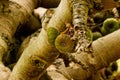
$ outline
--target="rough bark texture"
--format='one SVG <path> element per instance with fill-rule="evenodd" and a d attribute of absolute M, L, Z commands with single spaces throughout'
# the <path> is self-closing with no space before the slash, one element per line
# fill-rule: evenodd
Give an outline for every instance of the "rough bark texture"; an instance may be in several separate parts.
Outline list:
<path fill-rule="evenodd" d="M 9 80 L 22 80 L 20 79 L 27 80 L 39 80 L 39 79 L 43 73 L 44 73 L 46 68 L 52 63 L 59 54 L 58 51 L 56 51 L 55 47 L 48 42 L 48 37 L 46 31 L 46 29 L 49 27 L 53 27 L 59 30 L 61 30 L 60 28 L 64 26 L 65 24 L 64 22 L 72 20 L 70 18 L 71 15 L 69 14 L 70 12 L 68 0 L 62 0 L 61 3 L 53 16 L 47 26 L 47 28 L 44 27 L 42 28 L 41 32 L 38 37 L 38 38 L 34 39 L 36 40 L 31 40 L 31 41 L 28 46 L 24 51 L 14 68 L 10 77 Z"/>
<path fill-rule="evenodd" d="M 119 33 L 120 35 L 120 30 L 118 30 L 108 35 L 93 42 L 92 45 L 94 51 L 93 56 L 94 54 L 94 58 L 92 60 L 89 54 L 88 53 L 80 54 L 75 54 L 74 56 L 85 65 L 89 68 L 86 70 L 83 69 L 83 66 L 78 65 L 80 66 L 77 68 L 71 68 L 69 67 L 65 69 L 64 69 L 60 71 L 64 73 L 62 74 L 64 74 L 69 78 L 71 79 L 72 78 L 76 80 L 85 80 L 92 74 L 96 71 L 106 66 L 108 66 L 109 63 L 118 59 L 119 59 L 120 55 L 119 53 L 120 51 L 120 37 Z M 77 71 L 77 75 L 76 73 Z"/>
<path fill-rule="evenodd" d="M 0 14 L 0 18 L 1 16 L 0 20 L 1 24 L 0 22 L 0 28 L 1 32 L 0 32 L 2 40 L 1 38 L 1 44 L 3 47 L 3 49 L 4 47 L 6 52 L 10 43 L 11 41 L 12 43 L 12 38 L 14 35 L 17 29 L 18 28 L 24 23 L 29 16 L 30 12 L 31 13 L 35 6 L 35 2 L 34 4 L 30 4 L 26 10 L 26 7 L 27 5 L 23 7 L 24 6 L 20 6 L 25 4 L 22 4 L 22 1 L 21 3 L 19 2 L 23 0 L 18 0 L 16 4 L 16 1 L 12 0 L 10 1 L 9 2 L 8 10 L 10 10 L 8 12 L 4 12 Z M 30 9 L 30 6 L 32 6 L 34 7 Z M 17 4 L 18 3 L 20 4 Z"/>
<path fill-rule="evenodd" d="M 13 0 L 9 1 L 9 6 L 8 6 L 3 9 L 8 11 L 4 11 L 0 13 L 0 23 L 1 21 L 0 26 L 0 31 L 1 29 L 0 36 L 0 40 L 1 52 L 0 56 L 2 60 L 2 58 L 3 54 L 8 50 L 8 46 L 9 48 L 11 41 L 12 43 L 12 38 L 14 35 L 18 27 L 20 27 L 25 21 L 28 17 L 29 16 L 28 14 L 33 11 L 31 10 L 34 9 L 35 5 L 36 4 L 35 0 L 34 1 L 35 3 L 33 4 L 29 4 L 31 5 L 27 6 L 28 8 L 26 9 L 26 6 L 22 7 L 21 5 L 25 5 L 19 2 L 23 0 L 18 0 L 16 4 L 16 1 Z M 33 6 L 33 8 L 30 8 L 30 6 Z M 17 4 L 18 3 L 20 4 Z"/>
<path fill-rule="evenodd" d="M 36 4 L 37 0 L 26 0 L 26 2 L 24 3 L 23 4 L 24 0 L 4 0 L 8 2 L 0 2 L 1 3 L 0 6 L 4 7 L 2 8 L 0 8 L 0 64 L 1 62 L 0 67 L 1 65 L 0 72 L 1 72 L 0 75 L 4 75 L 0 77 L 1 80 L 5 80 L 7 79 L 9 74 L 10 74 L 10 70 L 5 67 L 3 63 L 2 65 L 2 60 L 4 55 L 7 53 L 10 48 L 10 46 L 13 41 L 13 39 L 12 41 L 14 35 L 16 31 L 26 20 L 29 16 L 29 15 L 35 7 L 37 3 Z M 28 5 L 25 3 L 29 2 L 29 5 Z M 4 73 L 6 73 L 6 77 L 5 75 Z M 31 7 L 32 5 L 32 9 Z M 33 4 L 30 4 L 31 3 Z"/>
<path fill-rule="evenodd" d="M 19 60 L 15 66 L 9 79 L 10 80 L 39 80 L 39 79 L 43 73 L 44 74 L 46 68 L 57 58 L 59 54 L 57 50 L 55 49 L 54 45 L 51 45 L 48 40 L 48 37 L 46 31 L 49 27 L 52 27 L 56 29 L 60 32 L 62 32 L 64 29 L 65 23 L 71 21 L 71 13 L 69 4 L 69 0 L 62 0 L 55 13 L 52 17 L 50 21 L 47 26 L 43 26 L 41 32 L 38 37 L 33 40 L 31 40 L 27 47 L 23 52 Z M 115 60 L 119 58 L 120 56 L 120 54 L 118 54 L 119 50 L 120 42 L 120 32 L 119 30 L 109 35 L 99 39 L 93 42 L 92 45 L 94 53 L 93 52 L 94 57 L 92 59 L 91 56 L 87 52 L 73 55 L 80 61 L 85 65 L 87 66 L 87 70 L 84 69 L 83 66 L 78 65 L 79 67 L 74 69 L 72 68 L 66 68 L 65 71 L 66 77 L 68 77 L 68 79 L 82 80 L 86 80 L 90 75 L 94 73 L 93 71 L 96 70 L 98 70 L 108 65 L 110 62 Z M 26 0 L 26 2 L 23 1 L 21 0 L 15 0 L 13 1 L 17 1 L 17 3 L 23 6 L 24 12 L 26 16 L 25 15 L 26 19 L 27 13 L 31 12 L 31 10 L 35 7 L 32 7 L 30 6 L 35 4 L 31 1 L 33 0 Z M 21 18 L 21 19 L 17 21 L 24 21 L 25 18 Z M 18 22 L 16 21 L 16 23 L 20 23 Z M 22 4 L 23 2 L 25 3 L 23 4 Z M 76 73 L 77 71 L 77 75 Z M 112 51 L 109 51 L 110 50 Z"/>

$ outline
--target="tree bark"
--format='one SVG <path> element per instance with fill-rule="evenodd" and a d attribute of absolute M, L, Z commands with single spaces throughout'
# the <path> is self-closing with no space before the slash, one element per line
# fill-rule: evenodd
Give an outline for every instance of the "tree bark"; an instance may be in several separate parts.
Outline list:
<path fill-rule="evenodd" d="M 64 27 L 66 22 L 71 22 L 71 13 L 69 0 L 62 0 L 55 13 L 52 17 L 50 21 L 47 26 L 43 26 L 43 27 L 40 34 L 39 35 L 35 40 L 31 40 L 28 46 L 23 52 L 19 60 L 15 66 L 9 79 L 10 80 L 22 80 L 20 79 L 27 80 L 39 80 L 39 79 L 44 73 L 46 68 L 58 57 L 59 53 L 55 48 L 55 46 L 50 44 L 48 40 L 48 36 L 46 30 L 50 27 L 52 27 L 56 29 L 60 32 L 61 32 L 65 29 L 62 27 Z M 76 58 L 87 66 L 87 70 L 84 69 L 83 66 L 77 65 L 80 67 L 76 69 L 67 68 L 65 69 L 65 73 L 71 78 L 75 79 L 76 80 L 86 80 L 92 73 L 93 75 L 93 70 L 98 70 L 108 65 L 110 62 L 115 60 L 119 58 L 120 56 L 120 54 L 118 54 L 120 45 L 120 32 L 119 30 L 109 35 L 99 39 L 93 42 L 92 45 L 94 52 L 93 54 L 94 56 L 92 59 L 88 53 L 73 54 Z M 30 8 L 26 11 L 28 12 L 32 11 L 31 10 L 29 5 Z M 21 5 L 22 1 L 17 0 Z M 77 74 L 76 76 L 76 72 L 78 72 Z M 25 7 L 24 4 L 23 6 Z M 25 8 L 26 9 L 29 7 Z M 109 51 L 110 50 L 112 51 Z"/>
<path fill-rule="evenodd" d="M 29 44 L 28 45 L 28 46 L 23 52 L 20 58 L 17 63 L 13 69 L 12 73 L 9 79 L 10 80 L 22 80 L 20 79 L 27 80 L 39 80 L 39 79 L 43 73 L 44 73 L 46 68 L 58 57 L 59 53 L 55 48 L 54 46 L 49 43 L 47 33 L 46 31 L 48 27 L 52 27 L 57 29 L 59 31 L 63 28 L 65 24 L 64 22 L 69 22 L 71 20 L 70 7 L 68 1 L 69 0 L 62 0 L 54 15 L 51 19 L 47 26 L 44 26 L 41 31 L 41 32 L 35 40 L 31 40 Z"/>
<path fill-rule="evenodd" d="M 1 6 L 4 8 L 0 8 L 0 63 L 1 69 L 0 67 L 1 71 L 0 69 L 1 72 L 0 75 L 3 75 L 5 71 L 6 72 L 9 72 L 5 75 L 8 75 L 10 74 L 10 70 L 7 69 L 4 65 L 2 61 L 3 60 L 3 56 L 6 55 L 6 54 L 10 48 L 10 46 L 13 41 L 14 40 L 12 40 L 16 31 L 26 20 L 29 16 L 29 15 L 33 10 L 35 7 L 37 3 L 37 0 L 26 0 L 26 2 L 23 0 L 6 0 L 6 2 L 3 1 L 3 2 L 0 1 L 1 2 L 0 5 Z M 3 80 L 8 78 L 8 76 L 6 76 L 6 78 L 3 77 L 5 76 L 1 76 L 0 79 L 2 79 Z M 28 4 L 29 1 L 29 6 Z"/>
<path fill-rule="evenodd" d="M 94 58 L 92 59 L 90 58 L 90 54 L 86 53 L 75 54 L 74 56 L 85 65 L 89 68 L 86 70 L 82 68 L 84 67 L 79 65 L 79 67 L 75 69 L 68 67 L 64 69 L 61 70 L 62 73 L 67 76 L 69 75 L 69 78 L 72 78 L 76 80 L 85 80 L 94 73 L 94 71 L 100 70 L 100 69 L 104 68 L 104 67 L 109 65 L 109 63 L 116 60 L 120 58 L 120 53 L 119 55 L 120 49 L 120 30 L 118 30 L 108 35 L 97 40 L 92 43 L 92 48 L 93 46 L 94 54 L 93 52 Z"/>
<path fill-rule="evenodd" d="M 0 40 L 1 44 L 0 42 L 1 49 L 1 52 L 0 57 L 1 57 L 0 59 L 2 60 L 2 57 L 4 53 L 8 50 L 8 46 L 9 48 L 11 41 L 12 43 L 12 38 L 14 35 L 17 29 L 18 28 L 24 23 L 29 16 L 29 15 L 32 11 L 34 8 L 36 3 L 35 0 L 34 0 L 34 4 L 33 1 L 27 0 L 26 3 L 26 5 L 28 1 L 32 3 L 32 4 L 27 5 L 25 6 L 22 0 L 18 0 L 18 1 L 11 0 L 10 2 L 9 0 L 9 7 L 7 8 L 8 10 L 8 12 L 4 12 L 0 13 L 0 18 L 1 16 L 0 20 L 1 24 L 0 22 L 0 32 L 1 30 L 0 35 L 1 33 L 0 38 L 1 38 Z M 32 6 L 33 6 L 33 8 L 29 7 Z M 23 7 L 20 5 L 24 5 Z"/>
<path fill-rule="evenodd" d="M 0 56 L 0 60 L 2 60 L 3 56 L 7 51 L 9 47 L 11 42 L 12 42 L 12 38 L 14 35 L 18 27 L 20 27 L 26 20 L 29 16 L 28 14 L 30 14 L 34 8 L 36 3 L 35 0 L 34 0 L 34 4 L 26 5 L 26 6 L 22 7 L 21 5 L 24 5 L 24 3 L 19 1 L 18 0 L 16 4 L 16 1 L 12 0 L 8 2 L 9 4 L 10 5 L 6 7 L 6 5 L 4 9 L 4 10 L 8 10 L 9 11 L 4 11 L 0 13 L 0 23 L 1 21 L 0 26 L 0 44 L 1 48 L 0 49 L 1 53 Z M 33 6 L 33 8 L 30 8 L 30 6 Z M 28 1 L 32 3 L 32 1 L 30 1 L 28 0 Z M 25 7 L 27 6 L 29 8 L 27 8 Z"/>

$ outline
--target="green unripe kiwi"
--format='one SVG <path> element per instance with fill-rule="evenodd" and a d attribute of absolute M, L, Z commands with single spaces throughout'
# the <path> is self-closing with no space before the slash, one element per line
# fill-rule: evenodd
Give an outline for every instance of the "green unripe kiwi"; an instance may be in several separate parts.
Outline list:
<path fill-rule="evenodd" d="M 56 38 L 59 34 L 59 32 L 57 31 L 58 30 L 52 27 L 49 27 L 47 30 L 47 34 L 49 43 L 54 45 L 55 40 Z"/>
<path fill-rule="evenodd" d="M 110 33 L 118 29 L 119 29 L 119 22 L 114 18 L 108 18 L 103 22 L 103 26 L 101 27 L 101 31 L 103 35 L 109 34 Z"/>
<path fill-rule="evenodd" d="M 55 41 L 55 46 L 58 50 L 59 52 L 63 53 L 67 53 L 72 51 L 74 47 L 74 43 L 71 39 L 69 35 L 65 34 L 61 34 L 58 36 L 57 37 Z"/>
<path fill-rule="evenodd" d="M 93 41 L 103 36 L 102 35 L 100 32 L 93 32 Z"/>
<path fill-rule="evenodd" d="M 86 32 L 88 39 L 89 37 L 89 41 L 92 41 L 93 39 L 93 35 L 91 30 L 89 29 L 88 28 Z"/>

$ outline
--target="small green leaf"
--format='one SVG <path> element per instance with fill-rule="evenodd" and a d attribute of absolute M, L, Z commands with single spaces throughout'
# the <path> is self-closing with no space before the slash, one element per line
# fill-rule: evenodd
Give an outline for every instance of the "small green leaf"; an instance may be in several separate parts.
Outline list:
<path fill-rule="evenodd" d="M 58 30 L 52 27 L 49 27 L 47 30 L 47 34 L 49 43 L 54 45 L 55 40 L 56 38 L 59 34 Z"/>

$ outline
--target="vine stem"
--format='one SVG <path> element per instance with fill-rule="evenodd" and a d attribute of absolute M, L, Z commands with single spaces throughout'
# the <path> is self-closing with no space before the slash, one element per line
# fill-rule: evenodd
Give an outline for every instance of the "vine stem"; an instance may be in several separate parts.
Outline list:
<path fill-rule="evenodd" d="M 87 21 L 89 8 L 89 2 L 86 0 L 73 0 L 72 4 L 73 16 L 73 20 L 74 30 L 74 34 L 73 39 L 77 40 L 77 44 L 75 48 L 75 50 L 78 54 L 79 53 L 82 51 L 86 52 L 87 50 L 88 52 L 88 45 L 91 43 L 88 36 L 87 35 L 87 29 L 88 29 L 87 25 Z"/>
<path fill-rule="evenodd" d="M 72 57 L 72 62 L 73 60 L 76 64 L 77 63 L 82 66 L 83 70 L 89 71 L 90 68 L 89 63 L 91 65 L 93 66 L 92 68 L 94 68 L 94 64 L 95 63 L 94 60 L 93 49 L 91 45 L 92 41 L 90 36 L 89 38 L 89 35 L 93 35 L 91 34 L 88 35 L 88 33 L 89 27 L 87 26 L 88 14 L 89 10 L 91 6 L 91 5 L 93 6 L 91 3 L 93 3 L 92 1 L 94 0 L 73 0 L 71 1 L 72 13 L 73 11 L 72 17 L 73 21 L 72 25 L 73 23 L 74 34 L 72 38 L 72 39 L 76 41 L 76 45 L 74 51 L 75 49 L 75 55 L 76 53 L 79 54 L 86 53 L 90 54 L 90 57 L 88 62 L 89 64 L 87 64 L 83 61 L 80 61 L 75 58 L 73 54 Z M 90 62 L 92 61 L 93 63 Z"/>

